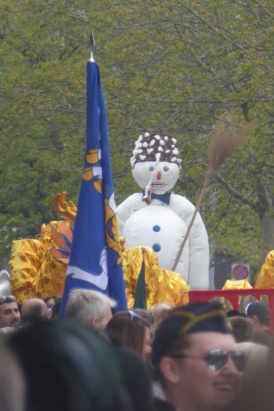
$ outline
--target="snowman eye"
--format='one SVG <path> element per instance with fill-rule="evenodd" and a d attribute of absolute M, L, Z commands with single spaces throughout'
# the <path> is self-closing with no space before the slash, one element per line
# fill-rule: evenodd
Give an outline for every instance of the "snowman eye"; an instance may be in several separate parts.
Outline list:
<path fill-rule="evenodd" d="M 154 169 L 153 165 L 152 167 L 151 165 L 149 168 L 149 171 L 153 171 Z"/>
<path fill-rule="evenodd" d="M 163 170 L 167 172 L 168 170 L 169 172 L 169 167 L 168 166 L 164 166 L 163 169 Z"/>

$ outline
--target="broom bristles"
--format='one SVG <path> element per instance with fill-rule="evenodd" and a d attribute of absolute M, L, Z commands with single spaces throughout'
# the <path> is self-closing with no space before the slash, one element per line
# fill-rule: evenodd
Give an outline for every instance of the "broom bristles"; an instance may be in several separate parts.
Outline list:
<path fill-rule="evenodd" d="M 209 163 L 203 187 L 197 201 L 195 209 L 187 230 L 177 254 L 172 270 L 175 271 L 192 226 L 199 210 L 207 188 L 215 173 L 218 168 L 234 150 L 242 146 L 246 141 L 248 134 L 254 127 L 253 123 L 244 126 L 240 126 L 223 119 L 218 122 L 211 140 L 211 143 L 209 151 Z"/>
<path fill-rule="evenodd" d="M 240 126 L 223 119 L 218 122 L 212 137 L 209 152 L 209 164 L 207 176 L 208 181 L 212 179 L 216 171 L 220 166 L 233 151 L 238 148 L 242 146 L 246 141 L 248 135 L 250 131 L 253 127 L 253 124 L 249 124 L 244 126 Z"/>

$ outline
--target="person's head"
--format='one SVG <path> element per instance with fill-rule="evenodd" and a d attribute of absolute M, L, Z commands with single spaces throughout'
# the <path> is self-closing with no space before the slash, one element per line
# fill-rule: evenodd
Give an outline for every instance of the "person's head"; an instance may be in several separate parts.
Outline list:
<path fill-rule="evenodd" d="M 47 321 L 49 318 L 49 312 L 46 304 L 42 299 L 36 298 L 30 298 L 32 299 L 27 300 L 22 304 L 21 309 L 21 321 L 22 325 L 26 325 L 35 324 L 42 321 Z"/>
<path fill-rule="evenodd" d="M 246 306 L 245 311 L 247 317 L 250 321 L 252 325 L 254 330 L 269 330 L 270 322 L 270 311 L 267 305 L 261 302 L 255 301 L 257 302 L 252 302 Z"/>
<path fill-rule="evenodd" d="M 23 375 L 20 367 L 12 353 L 4 343 L 3 341 L 0 341 L 0 407 L 1 411 L 23 411 L 25 402 L 25 388 Z"/>
<path fill-rule="evenodd" d="M 156 332 L 152 348 L 152 362 L 163 386 L 168 400 L 181 411 L 185 409 L 206 411 L 211 410 L 217 411 L 222 409 L 236 396 L 243 377 L 244 357 L 242 353 L 236 350 L 236 344 L 229 325 L 224 308 L 217 302 L 210 303 L 194 303 L 173 309 L 168 312 Z"/>
<path fill-rule="evenodd" d="M 154 319 L 154 323 L 156 327 L 157 327 L 164 317 L 165 314 L 171 309 L 172 309 L 171 305 L 167 303 L 159 303 L 152 306 L 150 310 L 152 314 Z"/>
<path fill-rule="evenodd" d="M 20 314 L 17 302 L 15 297 L 11 295 L 7 296 L 0 296 L 0 328 L 5 327 L 18 327 L 20 324 Z"/>
<path fill-rule="evenodd" d="M 234 335 L 236 342 L 251 341 L 253 340 L 254 336 L 253 328 L 250 322 L 246 317 L 236 316 L 235 317 L 231 317 L 228 319 L 229 323 L 231 326 L 233 335 Z"/>
<path fill-rule="evenodd" d="M 17 358 L 22 367 L 27 387 L 27 411 L 79 411 L 117 411 L 124 410 L 122 399 L 123 395 L 123 389 L 120 370 L 113 352 L 105 340 L 98 335 L 96 331 L 81 324 L 76 324 L 72 321 L 49 321 L 22 328 L 9 336 L 8 343 L 10 348 Z"/>
<path fill-rule="evenodd" d="M 137 308 L 132 310 L 132 311 L 136 313 L 138 317 L 145 320 L 146 321 L 152 326 L 154 321 L 153 319 L 153 315 L 152 315 L 151 311 L 150 311 L 146 309 Z"/>
<path fill-rule="evenodd" d="M 65 317 L 73 319 L 90 326 L 93 328 L 105 328 L 112 316 L 112 311 L 110 310 L 116 306 L 116 302 L 104 294 L 96 291 L 83 289 L 75 289 L 70 292 L 66 306 L 65 313 Z"/>
<path fill-rule="evenodd" d="M 58 320 L 59 316 L 59 314 L 61 306 L 62 299 L 61 298 L 57 298 L 55 301 L 55 302 L 52 308 L 51 319 L 54 320 Z"/>
<path fill-rule="evenodd" d="M 244 315 L 237 310 L 233 309 L 232 309 L 228 311 L 227 312 L 226 314 L 228 318 L 241 317 Z"/>
<path fill-rule="evenodd" d="M 133 350 L 139 354 L 143 359 L 147 359 L 150 355 L 151 351 L 151 339 L 150 326 L 148 322 L 141 318 L 135 313 L 133 311 L 117 312 L 109 322 L 106 328 L 109 334 L 121 344 L 121 346 L 129 348 Z"/>
<path fill-rule="evenodd" d="M 245 409 L 252 410 L 256 410 L 260 409 L 262 404 L 264 401 L 266 380 L 267 380 L 269 373 L 270 348 L 264 345 L 253 343 L 255 342 L 245 342 L 237 343 L 236 348 L 245 353 L 246 360 L 243 378 L 243 383 L 238 397 L 230 408 L 236 411 Z"/>
<path fill-rule="evenodd" d="M 49 296 L 45 298 L 44 297 L 44 302 L 46 303 L 48 310 L 48 314 L 49 318 L 52 318 L 52 309 L 58 297 L 54 296 Z"/>
<path fill-rule="evenodd" d="M 259 344 L 251 341 L 247 342 L 248 341 L 235 344 L 238 349 L 245 353 L 246 360 L 244 372 L 244 385 L 248 386 L 247 392 L 252 388 L 252 383 L 257 383 L 253 385 L 254 390 L 259 380 L 263 381 L 269 360 L 270 348 L 265 345 Z"/>

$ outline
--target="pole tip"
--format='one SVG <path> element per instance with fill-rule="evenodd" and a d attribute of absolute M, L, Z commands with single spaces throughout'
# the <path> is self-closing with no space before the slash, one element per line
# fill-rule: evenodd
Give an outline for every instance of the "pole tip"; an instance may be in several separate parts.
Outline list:
<path fill-rule="evenodd" d="M 91 54 L 90 61 L 94 62 L 95 61 L 94 58 L 93 52 L 95 48 L 95 39 L 94 34 L 92 29 L 89 37 L 89 43 L 91 51 Z"/>

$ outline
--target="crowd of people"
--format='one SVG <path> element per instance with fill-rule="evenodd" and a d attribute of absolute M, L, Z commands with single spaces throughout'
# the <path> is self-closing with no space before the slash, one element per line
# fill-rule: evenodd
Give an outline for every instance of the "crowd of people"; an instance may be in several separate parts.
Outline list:
<path fill-rule="evenodd" d="M 165 303 L 155 305 L 150 310 L 136 309 L 115 313 L 116 302 L 102 293 L 90 290 L 75 289 L 69 295 L 64 318 L 58 316 L 61 300 L 53 295 L 45 299 L 31 298 L 19 306 L 14 296 L 0 296 L 0 411 L 130 411 L 213 411 L 272 410 L 274 405 L 274 343 L 270 327 L 271 315 L 267 304 L 252 299 L 246 305 L 244 314 L 234 310 L 229 312 L 218 302 L 192 303 L 175 308 Z"/>

